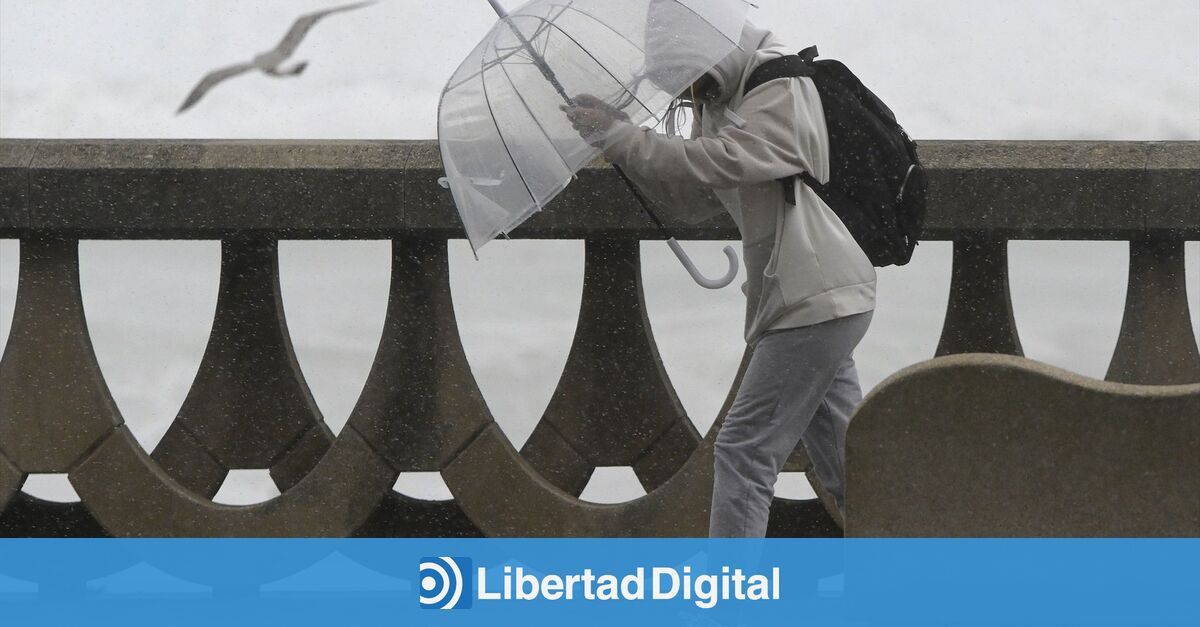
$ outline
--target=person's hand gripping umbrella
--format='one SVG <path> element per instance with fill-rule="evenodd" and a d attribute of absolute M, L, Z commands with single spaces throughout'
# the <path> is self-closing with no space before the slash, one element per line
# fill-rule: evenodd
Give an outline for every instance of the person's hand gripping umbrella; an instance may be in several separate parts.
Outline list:
<path fill-rule="evenodd" d="M 512 230 L 548 204 L 570 183 L 575 173 L 601 153 L 576 130 L 581 120 L 565 117 L 563 106 L 576 111 L 577 104 L 638 125 L 653 120 L 681 93 L 737 47 L 748 10 L 746 0 L 534 0 L 509 14 L 496 0 L 488 0 L 501 19 L 461 65 L 444 90 L 439 111 L 439 140 L 447 179 L 473 250 Z M 731 247 L 724 248 L 731 268 L 722 279 L 704 278 L 650 207 L 649 202 L 620 168 L 614 165 L 644 210 L 667 237 L 669 245 L 697 283 L 712 290 L 726 287 L 737 277 L 738 257 Z M 647 36 L 669 39 L 674 31 L 704 45 L 692 47 L 699 52 L 647 73 Z"/>

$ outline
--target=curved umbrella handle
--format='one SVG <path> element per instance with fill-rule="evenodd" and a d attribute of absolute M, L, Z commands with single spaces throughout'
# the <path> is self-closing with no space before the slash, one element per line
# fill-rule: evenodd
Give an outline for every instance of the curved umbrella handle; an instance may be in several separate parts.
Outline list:
<path fill-rule="evenodd" d="M 739 261 L 736 253 L 731 246 L 725 246 L 724 252 L 729 262 L 729 269 L 725 276 L 719 279 L 707 279 L 695 265 L 679 243 L 672 237 L 667 242 L 669 246 L 681 263 L 697 284 L 707 289 L 716 290 L 726 287 L 734 281 L 739 271 Z"/>

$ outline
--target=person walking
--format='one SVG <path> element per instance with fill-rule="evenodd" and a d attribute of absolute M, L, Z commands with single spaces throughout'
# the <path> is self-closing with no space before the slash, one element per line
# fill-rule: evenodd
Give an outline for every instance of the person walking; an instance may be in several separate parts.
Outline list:
<path fill-rule="evenodd" d="M 869 328 L 875 307 L 876 273 L 872 263 L 831 208 L 797 176 L 805 172 L 824 185 L 830 178 L 829 138 L 820 96 L 809 77 L 782 77 L 742 93 L 750 76 L 762 63 L 794 53 L 774 34 L 747 21 L 739 47 L 706 73 L 672 106 L 664 133 L 631 124 L 624 113 L 591 95 L 583 94 L 562 109 L 578 132 L 624 170 L 647 198 L 693 225 L 727 211 L 740 229 L 747 278 L 741 289 L 746 297 L 745 339 L 752 352 L 749 366 L 715 441 L 709 537 L 765 537 L 776 482 L 789 455 L 803 441 L 821 484 L 845 513 L 845 440 L 850 417 L 862 398 L 853 352 Z M 678 36 L 654 37 L 654 20 L 671 20 L 670 14 L 654 15 L 646 39 L 647 79 L 694 64 L 696 44 Z M 694 115 L 691 137 L 680 137 L 677 111 L 690 104 Z M 661 3 L 663 11 L 677 10 L 678 3 Z M 794 205 L 780 180 L 794 189 Z"/>

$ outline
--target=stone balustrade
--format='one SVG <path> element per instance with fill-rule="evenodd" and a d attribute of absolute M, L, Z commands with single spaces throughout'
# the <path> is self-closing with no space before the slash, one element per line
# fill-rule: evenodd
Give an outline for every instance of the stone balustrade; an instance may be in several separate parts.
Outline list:
<path fill-rule="evenodd" d="M 656 348 L 642 293 L 639 242 L 660 237 L 618 179 L 604 166 L 589 167 L 552 207 L 512 234 L 514 238 L 585 240 L 586 265 L 581 314 L 567 366 L 545 414 L 522 450 L 516 450 L 490 415 L 460 343 L 449 285 L 447 240 L 461 235 L 433 142 L 102 141 L 0 140 L 0 237 L 20 239 L 20 276 L 11 334 L 0 367 L 0 535 L 239 536 L 707 536 L 714 427 L 699 434 L 676 397 Z M 848 533 L 861 535 L 1200 535 L 1200 360 L 1185 291 L 1184 241 L 1200 239 L 1200 143 L 1012 142 L 921 142 L 932 183 L 927 239 L 954 241 L 953 284 L 938 356 L 890 379 L 865 402 L 849 434 Z M 222 239 L 221 283 L 209 344 L 192 388 L 168 432 L 153 451 L 143 451 L 122 420 L 93 353 L 79 290 L 78 239 Z M 346 426 L 336 435 L 324 424 L 292 351 L 279 291 L 277 241 L 297 238 L 393 240 L 392 285 L 383 335 L 369 378 Z M 1020 239 L 1124 240 L 1132 245 L 1126 311 L 1107 382 L 1090 381 L 1023 360 L 1008 287 L 1007 242 Z M 820 502 L 774 500 L 771 535 L 822 536 L 842 533 Z M 268 469 L 282 495 L 257 506 L 227 506 L 211 501 L 230 469 Z M 622 504 L 594 504 L 578 498 L 595 467 L 632 466 L 647 495 Z M 440 472 L 454 499 L 422 502 L 391 490 L 400 472 Z M 82 502 L 46 503 L 19 490 L 30 473 L 67 473 Z M 700 225 L 670 224 L 682 239 L 736 239 L 733 223 L 722 219 Z M 799 450 L 788 469 L 804 470 L 809 463 Z"/>

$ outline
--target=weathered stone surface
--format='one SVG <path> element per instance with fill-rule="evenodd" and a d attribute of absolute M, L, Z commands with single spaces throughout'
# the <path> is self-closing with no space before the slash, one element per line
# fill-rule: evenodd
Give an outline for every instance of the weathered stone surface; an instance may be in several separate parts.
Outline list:
<path fill-rule="evenodd" d="M 25 473 L 55 473 L 68 471 L 87 450 L 123 422 L 108 389 L 90 343 L 80 292 L 78 268 L 78 242 L 66 240 L 50 241 L 22 240 L 17 302 L 11 332 L 0 366 L 0 452 Z"/>
<path fill-rule="evenodd" d="M 812 469 L 812 463 L 802 443 L 792 454 L 785 463 L 783 468 L 783 472 L 807 472 Z"/>
<path fill-rule="evenodd" d="M 548 481 L 563 491 L 577 496 L 583 492 L 591 478 L 596 466 L 585 457 L 583 452 L 578 451 L 555 429 L 550 425 L 539 422 L 522 447 L 520 455 Z"/>
<path fill-rule="evenodd" d="M 1149 191 L 1144 169 L 1151 145 L 1133 142 L 921 142 L 921 155 L 930 173 L 930 212 L 927 239 L 958 239 L 965 233 L 1014 238 L 1084 238 L 1103 233 L 1100 237 L 1121 237 L 1141 231 L 1146 226 L 1136 201 Z"/>
<path fill-rule="evenodd" d="M 297 484 L 313 470 L 335 441 L 335 437 L 327 426 L 323 422 L 313 426 L 297 440 L 290 443 L 290 447 L 286 451 L 270 469 L 270 475 L 281 492 L 285 492 Z"/>
<path fill-rule="evenodd" d="M 105 140 L 0 140 L 0 216 L 4 216 L 4 189 L 14 198 L 20 198 L 22 160 L 37 151 L 29 170 L 29 228 L 49 228 L 78 236 L 204 238 L 247 235 L 326 238 L 411 236 L 462 237 L 462 231 L 450 194 L 436 183 L 443 173 L 436 142 L 341 142 Z M 955 239 L 966 233 L 1004 239 L 1128 239 L 1149 231 L 1177 238 L 1200 237 L 1196 206 L 1200 144 L 1193 142 L 1096 142 L 922 141 L 919 148 L 932 180 L 926 240 Z M 603 162 L 589 165 L 558 199 L 511 235 L 517 238 L 662 238 L 617 175 Z M 733 221 L 724 216 L 701 225 L 687 225 L 666 214 L 668 225 L 680 239 L 736 239 Z M 10 162 L 17 170 L 3 171 Z"/>
<path fill-rule="evenodd" d="M 1019 358 L 995 355 L 960 355 L 917 365 L 894 376 L 876 389 L 856 414 L 848 437 L 847 534 L 859 537 L 1160 537 L 1194 537 L 1200 534 L 1200 386 L 1146 387 L 1099 382 Z"/>
<path fill-rule="evenodd" d="M 767 537 L 826 538 L 837 538 L 845 536 L 835 516 L 831 515 L 826 505 L 819 499 L 800 501 L 780 499 L 776 498 L 771 505 L 768 523 Z"/>
<path fill-rule="evenodd" d="M 25 477 L 23 473 L 15 466 L 2 454 L 0 454 L 0 512 L 3 512 L 9 501 L 20 489 Z"/>
<path fill-rule="evenodd" d="M 194 494 L 173 480 L 144 452 L 124 426 L 108 438 L 69 475 L 72 483 L 87 506 L 110 533 L 119 537 L 346 537 L 359 528 L 389 491 L 396 475 L 357 433 L 348 427 L 314 470 L 288 492 L 268 502 L 250 506 L 228 506 L 215 504 Z"/>
<path fill-rule="evenodd" d="M 225 469 L 269 469 L 301 436 L 324 421 L 305 382 L 287 330 L 279 284 L 277 242 L 223 242 L 221 281 L 213 327 L 197 376 L 171 428 L 187 430 Z"/>
<path fill-rule="evenodd" d="M 608 505 L 589 503 L 561 491 L 547 481 L 522 458 L 507 440 L 496 424 L 485 429 L 443 472 L 448 485 L 465 512 L 490 537 L 706 537 L 712 486 L 712 450 L 711 439 L 696 449 L 683 468 L 666 483 L 650 494 L 630 502 Z"/>
<path fill-rule="evenodd" d="M 1147 166 L 1148 194 L 1139 203 L 1145 216 L 1145 229 L 1151 236 L 1175 239 L 1200 239 L 1200 142 L 1161 142 L 1152 146 Z"/>
<path fill-rule="evenodd" d="M 543 475 L 562 489 L 579 494 L 595 466 L 633 466 L 637 473 L 641 461 L 665 432 L 680 424 L 691 437 L 693 447 L 700 441 L 671 385 L 659 355 L 647 315 L 641 281 L 640 243 L 636 241 L 616 242 L 588 241 L 582 303 L 570 356 L 551 401 L 522 452 L 541 471 L 540 462 L 552 456 L 536 450 L 544 444 L 557 447 L 552 438 L 537 432 L 551 430 L 590 463 L 586 470 L 565 481 L 557 479 L 568 467 L 552 464 Z M 691 455 L 691 449 L 665 449 L 657 452 L 673 455 L 657 462 L 677 468 Z M 642 483 L 652 489 L 674 473 L 638 474 Z"/>
<path fill-rule="evenodd" d="M 665 483 L 683 466 L 700 443 L 701 437 L 690 420 L 675 422 L 653 442 L 633 467 L 641 485 L 648 492 Z M 802 445 L 796 450 L 803 451 Z"/>
<path fill-rule="evenodd" d="M 405 162 L 402 192 L 406 224 L 421 230 L 428 230 L 431 236 L 454 237 L 465 236 L 461 225 L 451 192 L 437 182 L 445 175 L 437 141 L 424 142 L 415 142 L 408 148 Z"/>
<path fill-rule="evenodd" d="M 32 161 L 38 144 L 37 140 L 0 140 L 0 237 L 29 227 L 28 201 L 28 167 Z"/>
<path fill-rule="evenodd" d="M 91 514 L 82 502 L 63 503 L 47 501 L 30 495 L 19 490 L 11 499 L 6 508 L 0 511 L 0 537 L 19 538 L 101 538 L 110 536 Z M 4 563 L 4 573 L 19 577 L 9 567 L 7 559 Z"/>
<path fill-rule="evenodd" d="M 355 537 L 384 538 L 407 537 L 473 538 L 484 536 L 453 500 L 441 501 L 426 501 L 413 498 L 393 491 L 387 495 L 368 519 L 355 533 Z M 354 558 L 367 557 L 366 561 L 359 560 L 362 564 L 383 572 L 389 571 L 380 567 L 377 556 L 373 559 L 364 554 L 359 554 Z M 389 568 L 397 568 L 392 563 Z"/>
<path fill-rule="evenodd" d="M 937 356 L 965 353 L 993 353 L 1022 355 L 1023 351 L 1015 321 L 1010 289 L 1008 261 L 1008 241 L 955 241 L 954 246 L 954 257 L 951 286 L 945 321 L 937 350 Z"/>
<path fill-rule="evenodd" d="M 372 370 L 348 422 L 400 472 L 439 471 L 483 428 L 494 423 L 472 373 L 459 337 L 450 289 L 446 240 L 401 239 L 394 243 L 392 284 L 382 337 Z"/>
<path fill-rule="evenodd" d="M 1130 270 L 1125 310 L 1117 346 L 1106 379 L 1117 382 L 1150 385 L 1176 385 L 1200 383 L 1200 352 L 1194 335 L 1185 279 L 1185 254 L 1183 241 L 1141 241 L 1130 242 Z"/>
<path fill-rule="evenodd" d="M 228 474 L 229 468 L 222 464 L 206 450 L 204 444 L 196 439 L 186 430 L 173 423 L 155 447 L 151 457 L 162 470 L 193 493 L 206 498 L 211 498 L 218 493 Z"/>
<path fill-rule="evenodd" d="M 243 236 L 264 230 L 276 235 L 300 237 L 316 233 L 337 238 L 395 230 L 403 225 L 401 189 L 409 142 L 168 141 L 43 141 L 30 171 L 30 226 L 78 235 L 203 237 Z"/>

